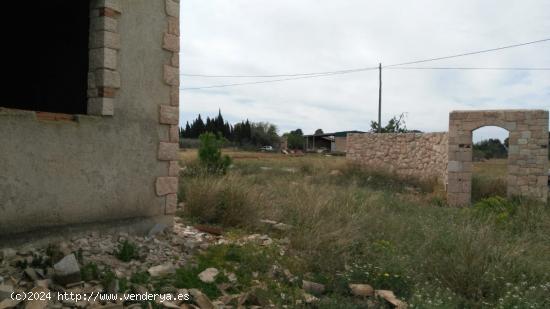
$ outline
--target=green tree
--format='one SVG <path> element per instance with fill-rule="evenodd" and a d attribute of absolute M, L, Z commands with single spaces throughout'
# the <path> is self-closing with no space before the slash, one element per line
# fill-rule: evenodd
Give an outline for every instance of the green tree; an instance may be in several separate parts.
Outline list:
<path fill-rule="evenodd" d="M 482 158 L 486 159 L 499 158 L 507 158 L 507 150 L 504 144 L 498 139 L 489 139 L 487 140 L 483 140 L 478 142 L 473 145 L 474 154 L 474 158 Z"/>
<path fill-rule="evenodd" d="M 226 155 L 222 156 L 221 149 L 225 141 L 222 137 L 209 132 L 207 132 L 200 135 L 200 144 L 198 152 L 199 161 L 208 173 L 217 174 L 225 174 L 227 170 L 231 163 L 231 158 Z"/>
<path fill-rule="evenodd" d="M 421 132 L 417 130 L 409 130 L 406 128 L 405 119 L 405 115 L 403 112 L 400 116 L 395 116 L 389 120 L 387 125 L 381 128 L 381 133 L 398 133 L 417 132 Z M 371 132 L 375 132 L 374 133 L 378 132 L 379 126 L 378 122 L 374 121 L 371 121 Z"/>
<path fill-rule="evenodd" d="M 279 137 L 277 133 L 278 129 L 275 125 L 267 122 L 258 122 L 251 124 L 251 141 L 253 145 L 260 146 L 276 146 L 279 142 Z"/>
<path fill-rule="evenodd" d="M 288 148 L 291 149 L 303 149 L 304 143 L 303 132 L 300 128 L 295 130 L 288 132 L 290 133 L 285 133 L 284 135 L 287 139 Z"/>

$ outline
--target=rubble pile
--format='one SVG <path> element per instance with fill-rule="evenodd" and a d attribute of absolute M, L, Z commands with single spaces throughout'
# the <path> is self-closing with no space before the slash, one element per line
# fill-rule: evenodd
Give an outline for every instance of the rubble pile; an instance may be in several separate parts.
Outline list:
<path fill-rule="evenodd" d="M 132 307 L 141 308 L 141 304 L 124 302 L 119 299 L 115 301 L 83 300 L 77 302 L 73 300 L 60 300 L 59 294 L 72 293 L 82 295 L 94 295 L 94 293 L 122 293 L 118 278 L 129 278 L 135 273 L 146 272 L 152 277 L 160 277 L 174 273 L 176 269 L 187 264 L 197 251 L 207 249 L 210 245 L 224 242 L 223 238 L 199 231 L 193 227 L 183 225 L 177 218 L 173 229 L 167 230 L 161 226 L 155 226 L 147 236 L 143 237 L 129 235 L 125 233 L 113 234 L 94 232 L 62 242 L 40 247 L 31 245 L 27 245 L 17 248 L 4 248 L 0 250 L 0 309 L 15 308 L 37 309 L 54 308 L 115 308 Z M 139 258 L 125 262 L 116 257 L 117 252 L 125 241 L 132 243 L 140 254 Z M 90 280 L 82 276 L 85 272 L 111 270 L 114 279 L 109 282 L 102 278 Z M 192 304 L 164 302 L 160 305 L 165 307 L 192 308 Z M 148 286 L 143 286 L 139 292 L 152 292 Z M 195 292 L 203 304 L 205 303 L 204 297 Z M 13 299 L 15 294 L 20 294 L 21 300 Z M 182 294 L 193 294 L 189 291 L 181 290 Z M 38 299 L 31 299 L 29 291 Z M 44 301 L 45 295 L 50 300 Z"/>
<path fill-rule="evenodd" d="M 158 224 L 144 237 L 129 235 L 125 233 L 102 233 L 94 232 L 65 241 L 43 246 L 28 245 L 16 248 L 4 248 L 0 250 L 0 309 L 41 309 L 98 308 L 113 309 L 132 308 L 155 309 L 160 307 L 174 309 L 198 308 L 203 309 L 226 308 L 277 308 L 274 303 L 259 296 L 267 287 L 257 273 L 253 273 L 252 285 L 236 293 L 233 287 L 239 284 L 237 275 L 231 271 L 209 267 L 202 268 L 194 275 L 196 283 L 178 290 L 170 280 L 177 271 L 195 263 L 193 258 L 213 245 L 233 245 L 242 246 L 250 244 L 264 248 L 275 246 L 280 257 L 288 253 L 289 238 L 272 239 L 269 235 L 255 234 L 230 238 L 224 237 L 221 228 L 205 226 L 187 226 L 178 217 L 172 230 Z M 330 297 L 328 289 L 322 284 L 306 280 L 294 274 L 276 264 L 270 266 L 269 277 L 275 281 L 281 278 L 296 286 L 300 295 L 295 301 L 296 306 L 313 306 L 323 298 Z M 393 307 L 403 309 L 408 305 L 396 298 L 392 291 L 376 290 L 368 284 L 349 284 L 350 295 L 359 301 L 374 305 L 384 302 Z M 132 293 L 142 295 L 157 293 L 164 295 L 173 295 L 171 299 L 130 300 L 124 297 Z M 261 220 L 269 229 L 279 233 L 291 230 L 294 226 L 270 220 Z M 201 282 L 215 287 L 221 296 L 211 300 L 206 290 L 200 288 Z M 221 285 L 217 280 L 221 276 L 227 279 Z M 146 276 L 149 280 L 139 280 L 140 276 Z M 77 299 L 70 295 L 81 295 Z M 116 297 L 97 297 L 109 295 Z"/>

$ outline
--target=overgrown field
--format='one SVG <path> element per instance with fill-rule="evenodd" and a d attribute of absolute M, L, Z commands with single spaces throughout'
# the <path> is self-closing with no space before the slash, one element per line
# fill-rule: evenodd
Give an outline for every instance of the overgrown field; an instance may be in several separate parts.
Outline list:
<path fill-rule="evenodd" d="M 290 243 L 288 252 L 279 254 L 270 247 L 242 247 L 214 246 L 197 259 L 203 267 L 233 267 L 241 284 L 238 288 L 242 292 L 261 282 L 266 298 L 279 305 L 295 306 L 294 297 L 303 279 L 324 284 L 327 288 L 314 306 L 318 308 L 367 308 L 367 303 L 350 295 L 348 283 L 367 283 L 378 289 L 392 290 L 412 308 L 550 308 L 550 208 L 542 204 L 525 200 L 508 201 L 503 198 L 481 198 L 502 193 L 502 188 L 489 179 L 502 176 L 495 166 L 476 166 L 476 174 L 487 183 L 475 182 L 478 203 L 470 208 L 458 209 L 445 206 L 444 195 L 434 183 L 422 183 L 347 164 L 345 158 L 310 155 L 303 157 L 286 157 L 282 155 L 232 152 L 233 164 L 226 175 L 211 176 L 201 171 L 196 160 L 196 153 L 183 151 L 180 198 L 185 204 L 185 211 L 181 214 L 188 222 L 221 226 L 226 234 L 261 233 Z M 289 231 L 279 231 L 261 223 L 262 218 L 292 225 Z M 285 269 L 300 280 L 289 280 L 273 275 L 273 268 Z M 210 293 L 218 293 L 213 287 Z"/>

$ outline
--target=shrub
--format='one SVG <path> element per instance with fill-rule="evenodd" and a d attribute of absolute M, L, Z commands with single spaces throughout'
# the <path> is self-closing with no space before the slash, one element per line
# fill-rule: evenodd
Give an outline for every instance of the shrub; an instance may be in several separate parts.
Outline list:
<path fill-rule="evenodd" d="M 120 244 L 119 245 L 118 249 L 115 253 L 114 255 L 120 260 L 126 262 L 128 262 L 134 259 L 139 259 L 139 255 L 137 246 L 133 243 L 132 243 L 127 240 L 126 240 Z"/>
<path fill-rule="evenodd" d="M 204 176 L 191 183 L 184 188 L 184 194 L 186 202 L 185 214 L 194 219 L 202 223 L 220 224 L 224 226 L 241 227 L 245 227 L 258 220 L 254 199 L 251 195 L 251 191 L 246 189 L 247 186 L 234 177 L 227 177 L 219 178 L 208 176 Z"/>
<path fill-rule="evenodd" d="M 494 196 L 506 196 L 507 192 L 507 188 L 506 179 L 502 178 L 487 177 L 483 176 L 473 175 L 472 180 L 472 201 L 476 202 L 482 199 L 487 198 Z"/>
<path fill-rule="evenodd" d="M 511 216 L 514 215 L 517 209 L 517 205 L 500 196 L 496 196 L 483 199 L 473 205 L 473 211 L 479 216 L 484 218 L 492 216 L 496 218 L 497 222 L 504 222 L 508 221 Z"/>
<path fill-rule="evenodd" d="M 87 281 L 96 280 L 99 278 L 100 272 L 98 267 L 97 264 L 93 263 L 86 263 L 81 269 L 81 274 L 82 280 Z"/>
<path fill-rule="evenodd" d="M 222 157 L 221 151 L 224 141 L 222 138 L 211 133 L 207 132 L 199 136 L 200 142 L 200 146 L 198 152 L 199 160 L 201 164 L 206 170 L 208 172 L 214 174 L 225 174 L 227 171 L 227 169 L 231 163 L 230 157 L 226 155 Z"/>
<path fill-rule="evenodd" d="M 354 182 L 360 186 L 367 186 L 374 189 L 393 190 L 400 192 L 413 188 L 425 193 L 428 192 L 434 192 L 439 185 L 436 178 L 430 178 L 422 179 L 409 176 L 404 176 L 398 175 L 389 171 L 373 167 L 368 167 L 353 163 L 349 163 L 342 169 L 342 174 L 338 178 L 338 182 L 343 184 L 348 183 L 351 181 Z"/>

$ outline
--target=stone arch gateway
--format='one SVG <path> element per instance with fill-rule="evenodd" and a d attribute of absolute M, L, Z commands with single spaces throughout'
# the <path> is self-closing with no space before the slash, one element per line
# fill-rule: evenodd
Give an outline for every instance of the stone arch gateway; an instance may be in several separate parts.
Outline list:
<path fill-rule="evenodd" d="M 549 112 L 544 110 L 485 110 L 483 111 L 454 111 L 450 113 L 449 122 L 448 156 L 447 175 L 447 194 L 449 206 L 460 206 L 469 205 L 471 201 L 472 165 L 472 131 L 484 126 L 498 126 L 509 131 L 508 169 L 507 180 L 507 196 L 525 196 L 546 202 L 548 194 L 548 134 Z"/>

